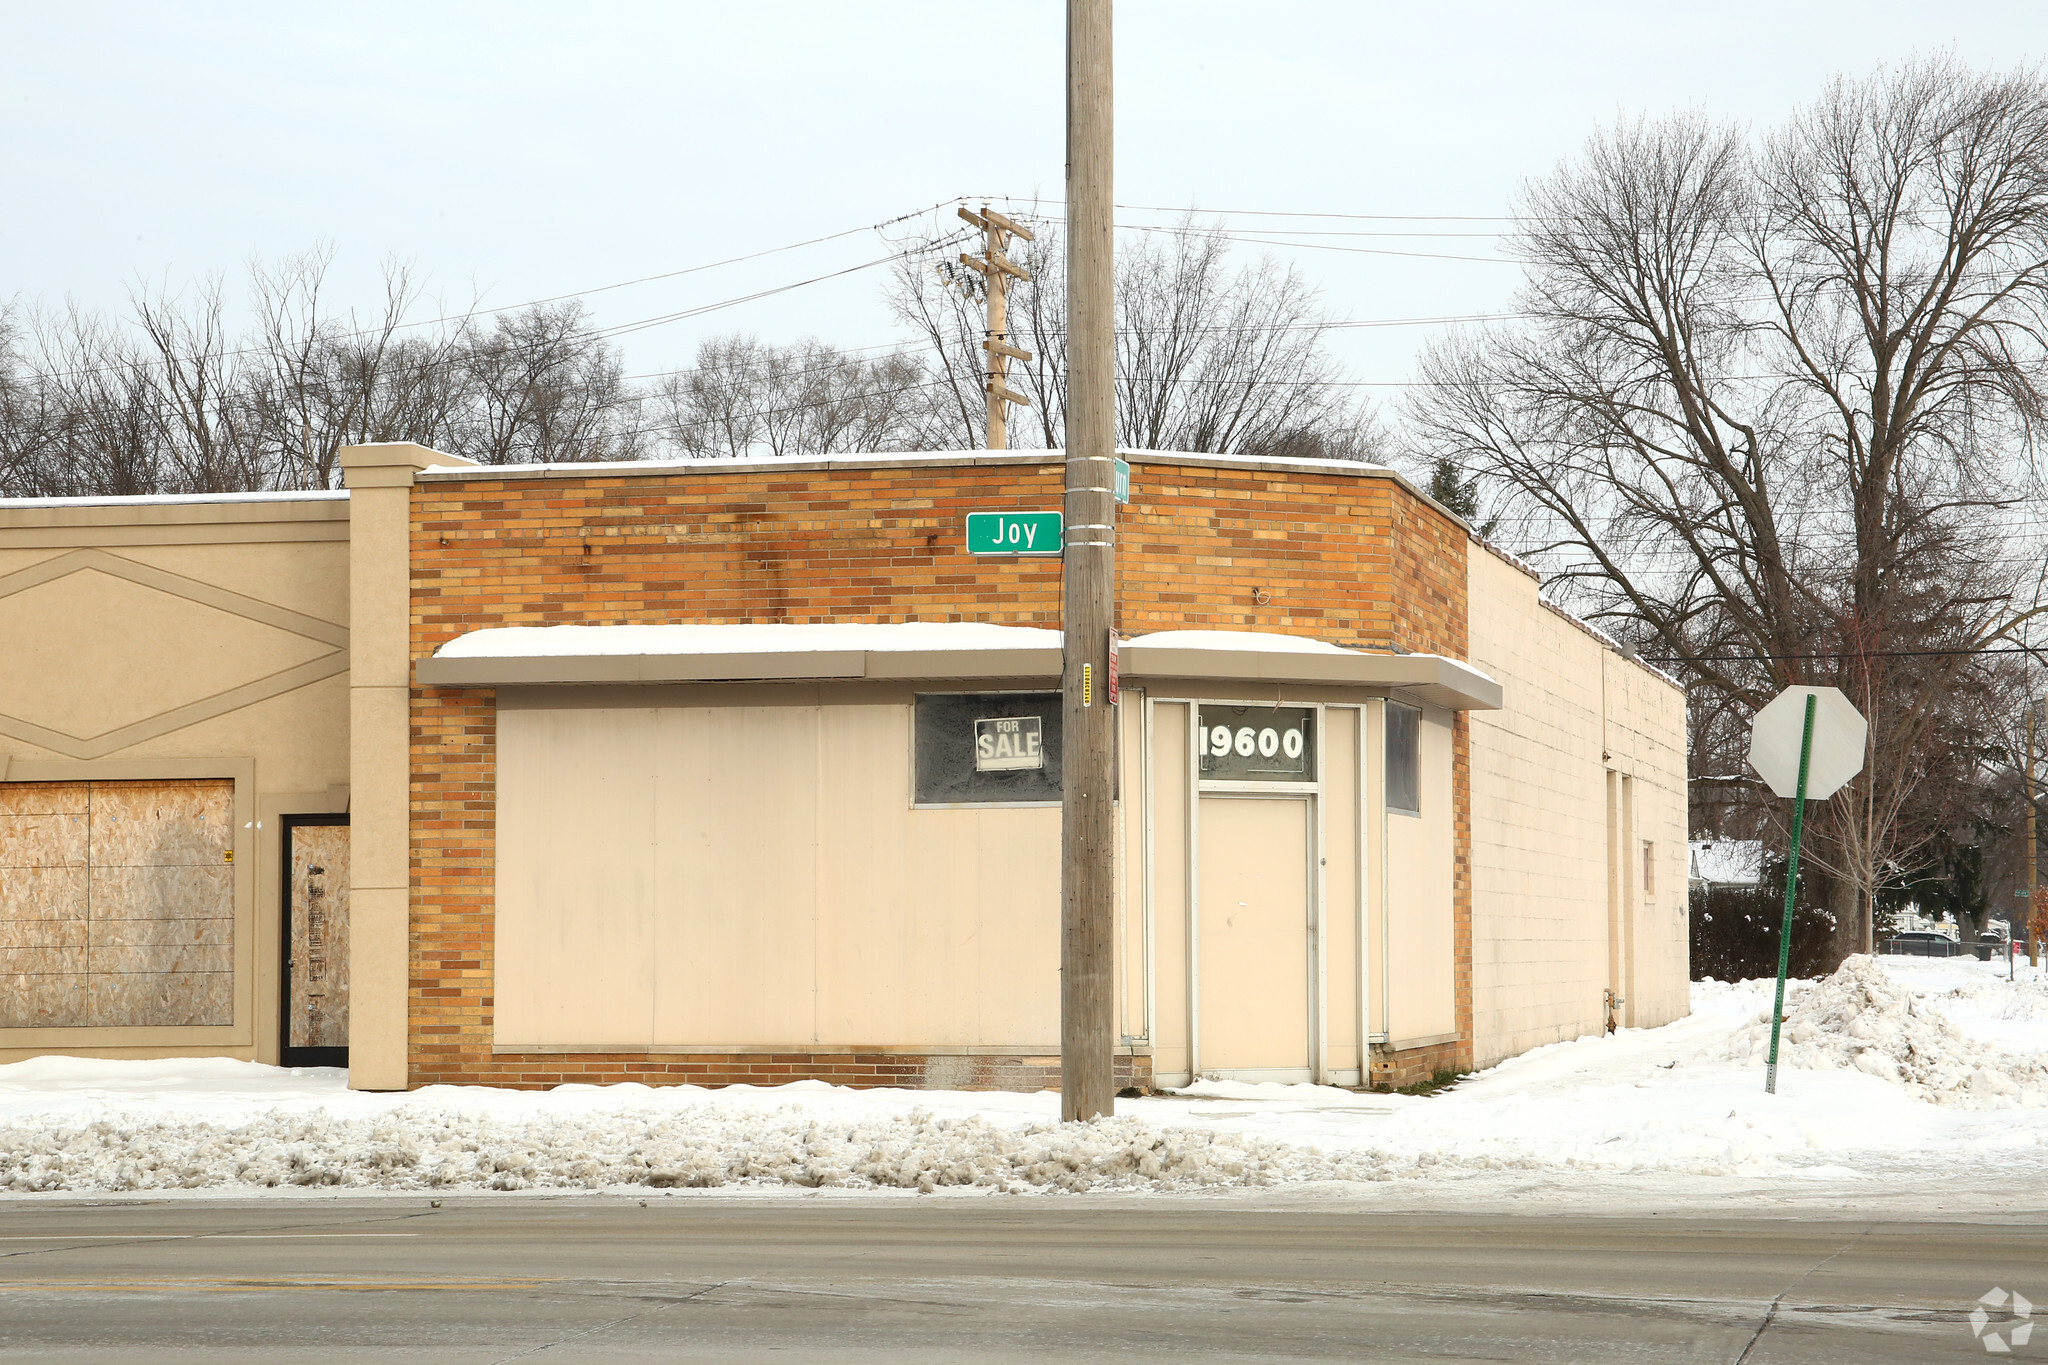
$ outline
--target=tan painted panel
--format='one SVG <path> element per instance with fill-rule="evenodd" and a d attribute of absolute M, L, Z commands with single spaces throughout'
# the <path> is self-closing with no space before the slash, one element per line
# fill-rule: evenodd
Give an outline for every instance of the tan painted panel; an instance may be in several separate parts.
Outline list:
<path fill-rule="evenodd" d="M 1389 1029 L 1392 1046 L 1454 1033 L 1456 1026 L 1453 877 L 1452 747 L 1450 713 L 1424 707 L 1419 730 L 1419 746 L 1422 814 L 1416 817 L 1393 812 L 1386 815 L 1387 884 L 1390 909 L 1388 928 Z"/>
<path fill-rule="evenodd" d="M 935 869 L 923 902 L 927 915 L 944 916 L 950 903 L 963 908 L 967 917 L 958 932 L 969 939 L 971 992 L 958 997 L 972 1034 L 947 1041 L 982 1041 L 1044 1046 L 1059 1038 L 1059 810 L 1052 808 L 912 813 L 915 867 Z M 931 820 L 934 815 L 965 816 L 959 821 Z"/>
<path fill-rule="evenodd" d="M 0 637 L 11 643 L 0 655 L 0 694 L 7 714 L 72 737 L 87 738 L 130 725 L 331 653 L 336 646 L 91 567 L 0 597 Z M 80 629 L 79 622 L 119 621 L 120 630 Z M 176 659 L 176 667 L 160 667 L 165 659 Z"/>
<path fill-rule="evenodd" d="M 501 1046 L 787 1045 L 961 1046 L 988 1043 L 1050 1048 L 1057 1040 L 1058 811 L 1054 809 L 910 810 L 908 693 L 890 704 L 690 706 L 637 710 L 501 709 L 496 1039 Z M 605 794 L 579 787 L 576 772 L 608 774 Z M 538 896 L 545 875 L 567 879 L 561 895 Z"/>
<path fill-rule="evenodd" d="M 1359 1036 L 1359 945 L 1360 927 L 1359 870 L 1359 711 L 1345 708 L 1327 708 L 1324 713 L 1322 786 L 1325 1026 L 1329 1069 L 1352 1071 L 1360 1067 Z"/>
<path fill-rule="evenodd" d="M 1188 1075 L 1189 1004 L 1187 990 L 1187 927 L 1191 919 L 1187 896 L 1188 846 L 1188 705 L 1180 703 L 1154 704 L 1152 761 L 1153 809 L 1154 988 L 1157 992 L 1154 1074 L 1162 1078 Z"/>
<path fill-rule="evenodd" d="M 969 970 L 966 960 L 950 958 L 960 947 L 951 914 L 919 924 L 925 898 L 913 873 L 909 708 L 901 704 L 828 706 L 818 709 L 817 861 L 815 962 L 834 969 L 815 971 L 816 1039 L 842 1045 L 959 1029 L 960 1021 L 946 991 L 929 989 L 933 971 L 956 976 Z"/>
<path fill-rule="evenodd" d="M 14 978 L 18 987 L 0 996 L 0 1027 L 110 1027 L 223 1025 L 233 1023 L 234 927 L 232 781 L 0 784 L 0 803 L 11 809 L 66 806 L 64 814 L 0 816 L 6 856 L 15 863 L 0 880 L 0 975 Z"/>
<path fill-rule="evenodd" d="M 816 889 L 819 717 L 814 707 L 659 710 L 655 757 L 658 778 L 655 847 L 656 893 L 663 912 L 656 922 L 653 1027 L 656 1040 L 778 1043 L 815 1037 Z"/>
<path fill-rule="evenodd" d="M 658 921 L 680 909 L 680 891 L 657 905 L 655 867 L 657 713 L 645 710 L 499 710 L 495 1019 L 499 1038 L 522 1043 L 584 1043 L 611 1046 L 651 1042 Z"/>
<path fill-rule="evenodd" d="M 1202 1071 L 1301 1068 L 1309 1066 L 1309 808 L 1307 800 L 1208 796 L 1201 797 L 1199 912 L 1200 1066 Z"/>
<path fill-rule="evenodd" d="M 348 1043 L 349 983 L 349 827 L 345 825 L 297 825 L 290 831 L 290 922 L 287 1041 L 291 1047 L 346 1047 Z"/>

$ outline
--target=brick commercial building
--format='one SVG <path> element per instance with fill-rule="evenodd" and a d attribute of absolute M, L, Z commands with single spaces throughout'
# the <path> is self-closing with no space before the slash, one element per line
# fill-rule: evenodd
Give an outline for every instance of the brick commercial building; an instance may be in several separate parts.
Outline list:
<path fill-rule="evenodd" d="M 0 1061 L 43 1052 L 342 1060 L 358 1087 L 611 1080 L 1037 1087 L 1057 1081 L 1060 559 L 968 553 L 966 514 L 1058 508 L 1062 469 L 1044 452 L 512 468 L 477 467 L 412 445 L 345 451 L 346 494 L 0 503 L 0 804 Z M 1533 577 L 1384 468 L 1130 451 L 1132 491 L 1118 528 L 1118 1071 L 1133 1084 L 1197 1076 L 1402 1083 L 1609 1026 L 1664 1023 L 1686 1010 L 1683 706 L 1678 688 L 1539 598 Z"/>

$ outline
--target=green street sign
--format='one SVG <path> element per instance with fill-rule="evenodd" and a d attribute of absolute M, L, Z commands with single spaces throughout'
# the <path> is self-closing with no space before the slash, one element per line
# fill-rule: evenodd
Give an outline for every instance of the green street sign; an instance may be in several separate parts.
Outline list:
<path fill-rule="evenodd" d="M 1130 503 L 1130 467 L 1127 461 L 1118 458 L 1115 462 L 1114 495 L 1117 504 L 1124 505 Z"/>
<path fill-rule="evenodd" d="M 971 512 L 967 518 L 967 548 L 972 555 L 1059 556 L 1062 552 L 1063 513 L 1057 511 L 1034 511 L 1030 512 Z"/>

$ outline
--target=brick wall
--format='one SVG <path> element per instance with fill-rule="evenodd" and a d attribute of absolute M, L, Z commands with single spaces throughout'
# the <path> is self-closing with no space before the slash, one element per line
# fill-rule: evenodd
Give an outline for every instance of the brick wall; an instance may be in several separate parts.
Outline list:
<path fill-rule="evenodd" d="M 420 483 L 412 492 L 413 659 L 466 631 L 486 626 L 665 622 L 979 621 L 1057 627 L 1061 609 L 1058 559 L 978 559 L 964 552 L 967 511 L 1060 507 L 1060 465 L 1030 456 L 985 463 L 692 468 L 566 478 L 473 477 Z M 1118 625 L 1125 637 L 1182 628 L 1265 630 L 1466 658 L 1466 532 L 1392 479 L 1351 474 L 1134 461 L 1131 504 L 1119 518 Z M 491 1050 L 495 706 L 490 690 L 415 689 L 412 704 L 413 883 L 410 1081 L 547 1085 L 566 1079 L 721 1082 L 758 1079 L 764 1065 L 856 1084 L 905 1084 L 903 1076 L 953 1075 L 961 1058 L 848 1057 L 494 1056 Z M 1471 975 L 1468 724 L 1461 714 L 1455 727 L 1457 992 L 1463 1066 L 1470 1063 Z M 988 1067 L 980 1083 L 1011 1085 L 1043 1080 L 1016 1067 Z"/>

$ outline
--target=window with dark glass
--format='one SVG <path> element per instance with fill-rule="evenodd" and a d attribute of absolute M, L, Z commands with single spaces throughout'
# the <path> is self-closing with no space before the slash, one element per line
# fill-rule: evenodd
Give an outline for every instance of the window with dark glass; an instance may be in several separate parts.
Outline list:
<path fill-rule="evenodd" d="M 1061 696 L 1055 693 L 926 694 L 914 698 L 914 803 L 920 805 L 1055 803 L 1061 800 Z"/>
<path fill-rule="evenodd" d="M 1385 806 L 1390 813 L 1420 816 L 1420 769 L 1419 750 L 1420 708 L 1389 701 L 1385 707 Z"/>
<path fill-rule="evenodd" d="M 1246 781 L 1307 783 L 1315 781 L 1314 708 L 1305 707 L 1280 707 L 1202 703 L 1199 708 L 1198 754 L 1200 777 L 1206 781 Z"/>

